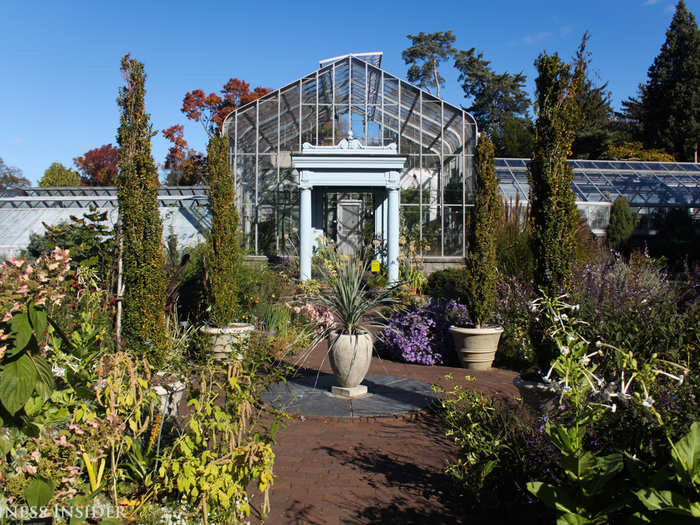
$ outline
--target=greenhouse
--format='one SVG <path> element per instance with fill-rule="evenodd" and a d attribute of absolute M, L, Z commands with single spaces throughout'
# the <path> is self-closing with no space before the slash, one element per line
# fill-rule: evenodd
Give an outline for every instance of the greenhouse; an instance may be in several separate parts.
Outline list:
<path fill-rule="evenodd" d="M 574 172 L 573 190 L 575 194 L 577 207 L 594 233 L 603 235 L 608 225 L 610 208 L 617 196 L 624 197 L 639 215 L 641 230 L 648 226 L 651 214 L 657 209 L 679 207 L 688 209 L 694 215 L 700 208 L 700 164 L 688 163 L 597 160 L 568 160 Z M 529 196 L 527 169 L 530 159 L 511 159 L 501 158 L 496 160 L 496 169 L 501 192 L 507 202 L 527 204 Z"/>
<path fill-rule="evenodd" d="M 223 131 L 229 138 L 231 167 L 236 187 L 237 205 L 247 250 L 258 255 L 296 255 L 307 248 L 305 242 L 300 243 L 300 175 L 299 163 L 314 155 L 334 155 L 338 162 L 333 176 L 331 165 L 326 178 L 316 180 L 311 189 L 313 243 L 318 244 L 320 236 L 337 244 L 340 251 L 354 253 L 371 244 L 391 242 L 391 226 L 382 215 L 392 208 L 383 204 L 392 189 L 369 176 L 379 168 L 343 168 L 343 158 L 349 155 L 387 158 L 392 156 L 401 162 L 396 169 L 398 206 L 397 223 L 402 253 L 448 259 L 466 256 L 465 232 L 468 209 L 473 203 L 472 165 L 477 125 L 470 114 L 382 70 L 380 53 L 346 55 L 321 62 L 320 69 L 231 113 L 224 122 Z"/>

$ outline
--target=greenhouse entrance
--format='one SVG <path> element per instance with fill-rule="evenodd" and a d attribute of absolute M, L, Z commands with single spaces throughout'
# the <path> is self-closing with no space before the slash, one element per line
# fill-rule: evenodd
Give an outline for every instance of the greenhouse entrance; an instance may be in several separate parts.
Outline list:
<path fill-rule="evenodd" d="M 365 146 L 350 133 L 347 139 L 342 139 L 337 146 L 316 146 L 304 143 L 301 154 L 292 155 L 292 163 L 299 173 L 300 209 L 299 217 L 300 261 L 300 280 L 311 279 L 311 260 L 320 238 L 335 239 L 338 252 L 352 256 L 360 255 L 364 246 L 368 203 L 372 202 L 373 225 L 372 240 L 380 240 L 373 256 L 386 264 L 389 283 L 397 283 L 399 274 L 399 204 L 400 174 L 407 158 L 397 155 L 395 143 L 385 146 Z"/>

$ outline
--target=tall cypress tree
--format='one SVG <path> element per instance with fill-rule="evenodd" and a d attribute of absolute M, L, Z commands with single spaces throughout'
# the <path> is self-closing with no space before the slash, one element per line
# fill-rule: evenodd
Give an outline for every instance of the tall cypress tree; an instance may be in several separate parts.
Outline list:
<path fill-rule="evenodd" d="M 159 186 L 157 170 L 151 152 L 151 138 L 154 134 L 148 115 L 145 111 L 145 76 L 142 64 L 126 54 L 121 60 L 121 70 L 126 84 L 119 90 L 118 103 L 121 109 L 121 124 L 117 134 L 119 171 L 117 182 L 119 208 L 123 246 L 122 253 L 124 290 L 122 331 L 123 341 L 127 349 L 134 351 L 145 351 L 153 363 L 159 363 L 165 340 L 164 321 L 166 281 L 164 252 L 162 246 L 162 225 L 158 207 L 157 195 Z"/>
<path fill-rule="evenodd" d="M 209 256 L 209 291 L 213 321 L 219 327 L 224 327 L 234 321 L 238 310 L 236 274 L 240 259 L 240 250 L 237 237 L 238 217 L 234 202 L 234 187 L 228 163 L 228 139 L 224 136 L 211 136 L 208 146 L 208 156 L 207 179 L 209 186 L 209 196 L 212 209 L 212 225 L 208 240 Z"/>
<path fill-rule="evenodd" d="M 584 37 L 578 55 L 578 59 L 573 69 L 561 60 L 557 54 L 550 56 L 543 52 L 534 63 L 540 76 L 536 79 L 537 101 L 537 118 L 535 126 L 536 137 L 533 155 L 528 172 L 530 188 L 532 247 L 535 258 L 535 279 L 538 287 L 549 294 L 558 293 L 561 285 L 570 274 L 575 256 L 576 242 L 575 232 L 578 219 L 578 214 L 571 186 L 574 176 L 573 171 L 567 162 L 580 120 L 580 108 L 577 97 L 585 76 L 585 49 L 586 37 Z"/>
<path fill-rule="evenodd" d="M 666 39 L 659 54 L 648 70 L 648 81 L 640 90 L 643 140 L 648 148 L 661 148 L 673 154 L 677 160 L 692 161 L 700 141 L 700 32 L 694 15 L 687 9 L 684 0 L 679 0 L 672 21 L 666 33 Z"/>

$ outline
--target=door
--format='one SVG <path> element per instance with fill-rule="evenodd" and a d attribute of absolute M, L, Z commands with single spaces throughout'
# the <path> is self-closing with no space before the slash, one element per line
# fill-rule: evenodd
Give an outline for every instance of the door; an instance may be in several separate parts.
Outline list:
<path fill-rule="evenodd" d="M 363 219 L 363 200 L 358 200 L 343 199 L 337 201 L 337 231 L 336 246 L 338 254 L 346 254 L 351 256 L 360 255 L 362 247 Z"/>

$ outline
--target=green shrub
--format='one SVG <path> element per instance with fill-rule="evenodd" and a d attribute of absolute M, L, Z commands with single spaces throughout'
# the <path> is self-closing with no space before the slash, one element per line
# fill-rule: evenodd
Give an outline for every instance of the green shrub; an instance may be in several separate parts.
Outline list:
<path fill-rule="evenodd" d="M 436 271 L 429 275 L 424 290 L 425 294 L 435 298 L 458 299 L 460 295 L 459 288 L 460 284 L 464 278 L 464 274 L 465 270 L 461 268 L 449 268 Z"/>
<path fill-rule="evenodd" d="M 622 196 L 616 198 L 610 210 L 610 217 L 607 232 L 607 240 L 610 247 L 619 251 L 623 251 L 627 248 L 629 239 L 635 228 L 637 221 L 637 217 L 635 213 L 631 211 L 628 201 Z"/>
<path fill-rule="evenodd" d="M 529 205 L 523 206 L 517 197 L 515 201 L 503 202 L 501 218 L 496 224 L 496 254 L 499 273 L 505 276 L 520 276 L 532 280 L 534 273 L 534 256 L 530 245 L 529 222 Z"/>

